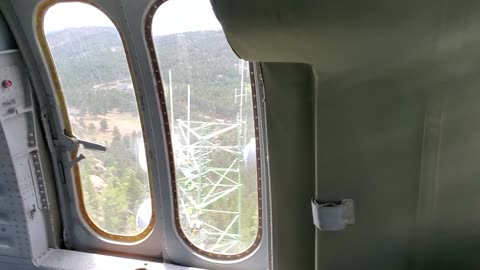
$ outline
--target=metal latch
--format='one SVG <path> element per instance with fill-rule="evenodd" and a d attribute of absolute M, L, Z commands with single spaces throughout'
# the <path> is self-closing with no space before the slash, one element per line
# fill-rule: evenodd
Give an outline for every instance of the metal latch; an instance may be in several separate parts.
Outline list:
<path fill-rule="evenodd" d="M 314 197 L 311 202 L 313 219 L 313 222 L 318 229 L 325 231 L 337 231 L 344 230 L 347 225 L 351 225 L 355 223 L 354 208 L 354 204 L 353 200 L 349 199 L 345 199 L 340 201 L 318 201 Z"/>
<path fill-rule="evenodd" d="M 83 148 L 88 150 L 105 152 L 107 149 L 105 146 L 95 143 L 79 139 L 75 137 L 66 135 L 67 134 L 62 134 L 59 139 L 55 140 L 54 143 L 57 147 L 61 147 L 65 151 L 77 152 L 82 144 Z M 69 168 L 85 158 L 84 154 L 80 154 L 80 155 L 69 163 L 68 166 Z"/>

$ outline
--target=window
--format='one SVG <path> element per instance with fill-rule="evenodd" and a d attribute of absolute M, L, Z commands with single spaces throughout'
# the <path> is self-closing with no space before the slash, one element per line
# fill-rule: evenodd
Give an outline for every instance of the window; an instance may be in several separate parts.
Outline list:
<path fill-rule="evenodd" d="M 68 118 L 69 131 L 77 138 L 107 146 L 107 151 L 103 152 L 93 151 L 83 148 L 78 151 L 86 157 L 78 163 L 77 188 L 81 211 L 86 221 L 95 231 L 108 238 L 119 240 L 138 240 L 135 236 L 148 233 L 151 229 L 152 215 L 148 171 L 140 116 L 136 100 L 135 90 L 121 37 L 111 20 L 102 12 L 92 5 L 76 2 L 54 4 L 44 14 L 44 33 L 55 68 L 54 72 L 61 84 L 60 103 L 65 102 Z M 141 218 L 137 218 L 137 212 L 141 213 Z"/>
<path fill-rule="evenodd" d="M 255 95 L 250 84 L 249 63 L 237 58 L 231 49 L 215 16 L 208 0 L 169 0 L 158 7 L 151 22 L 147 22 L 147 39 L 155 48 L 156 54 L 152 54 L 154 66 L 159 62 L 159 67 L 155 67 L 158 82 L 162 77 L 161 90 L 163 109 L 167 112 L 166 123 L 171 145 L 171 158 L 175 165 L 173 178 L 175 182 L 173 191 L 177 226 L 182 237 L 194 250 L 209 257 L 224 259 L 240 258 L 255 249 L 261 238 L 261 217 L 258 131 L 254 109 Z"/>

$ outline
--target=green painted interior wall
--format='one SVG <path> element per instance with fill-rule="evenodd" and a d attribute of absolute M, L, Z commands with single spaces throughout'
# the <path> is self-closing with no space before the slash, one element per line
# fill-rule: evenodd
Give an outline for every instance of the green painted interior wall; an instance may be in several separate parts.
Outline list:
<path fill-rule="evenodd" d="M 254 0 L 232 1 L 213 0 L 214 9 L 223 26 L 230 44 L 241 58 L 262 62 L 265 84 L 273 217 L 273 257 L 275 270 L 294 269 L 340 270 L 345 269 L 476 269 L 480 265 L 477 261 L 480 244 L 480 117 L 480 2 L 463 0 L 383 1 L 327 1 L 305 0 L 292 1 Z M 340 232 L 319 232 L 312 224 L 309 200 L 315 194 L 322 200 L 348 198 L 355 199 L 356 224 Z"/>

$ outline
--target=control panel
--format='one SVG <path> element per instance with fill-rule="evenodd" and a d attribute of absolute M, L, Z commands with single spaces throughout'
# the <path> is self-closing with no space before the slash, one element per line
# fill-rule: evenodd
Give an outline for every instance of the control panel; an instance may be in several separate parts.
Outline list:
<path fill-rule="evenodd" d="M 32 260 L 39 257 L 48 249 L 46 227 L 48 223 L 48 203 L 37 138 L 39 127 L 33 106 L 32 89 L 29 80 L 28 73 L 18 50 L 0 52 L 0 256 L 5 256 Z"/>
<path fill-rule="evenodd" d="M 16 51 L 5 51 L 0 54 L 0 57 L 2 67 L 0 67 L 0 117 L 4 118 L 15 114 L 22 113 L 24 109 L 31 109 L 30 86 L 27 76 L 22 76 L 27 73 L 23 66 L 21 58 Z"/>

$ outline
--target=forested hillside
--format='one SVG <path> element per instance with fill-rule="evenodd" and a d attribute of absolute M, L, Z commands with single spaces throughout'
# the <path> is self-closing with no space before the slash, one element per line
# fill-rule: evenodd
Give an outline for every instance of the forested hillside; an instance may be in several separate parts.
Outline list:
<path fill-rule="evenodd" d="M 168 70 L 172 70 L 173 91 L 175 95 L 180 95 L 175 99 L 186 101 L 186 94 L 187 84 L 195 85 L 196 89 L 192 89 L 192 114 L 201 115 L 206 112 L 211 116 L 235 118 L 235 111 L 233 107 L 233 93 L 224 90 L 239 88 L 238 70 L 233 67 L 238 66 L 238 60 L 232 57 L 233 53 L 227 42 L 209 42 L 209 40 L 225 40 L 217 37 L 224 35 L 222 31 L 202 31 L 162 36 L 156 36 L 154 40 L 158 57 L 162 60 L 160 64 L 163 80 L 168 83 Z M 75 93 L 75 99 L 69 101 L 69 107 L 89 110 L 85 113 L 105 113 L 105 107 L 119 106 L 125 109 L 134 110 L 134 101 L 124 92 L 109 91 L 99 98 L 98 91 L 94 95 L 95 87 L 105 82 L 122 82 L 130 76 L 128 67 L 122 63 L 123 49 L 119 46 L 121 42 L 114 28 L 90 27 L 65 30 L 48 34 L 48 40 L 52 52 L 56 57 L 57 68 L 63 70 L 61 78 L 64 91 Z M 179 116 L 184 116 L 185 110 L 179 109 Z M 202 95 L 195 95 L 195 91 L 202 91 Z M 176 108 L 185 108 L 180 103 Z"/>

